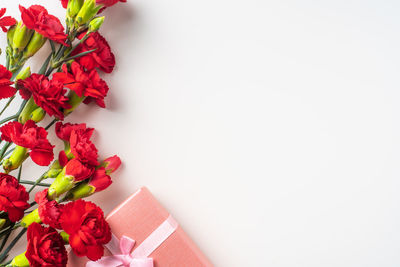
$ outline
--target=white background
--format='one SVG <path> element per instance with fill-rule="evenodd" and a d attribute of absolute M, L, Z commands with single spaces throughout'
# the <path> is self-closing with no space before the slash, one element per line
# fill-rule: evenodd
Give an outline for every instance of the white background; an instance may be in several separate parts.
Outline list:
<path fill-rule="evenodd" d="M 360 1 L 346 0 L 328 1 L 208 0 L 198 1 L 176 0 L 127 0 L 130 2 L 109 8 L 102 32 L 110 42 L 116 55 L 117 66 L 113 74 L 104 76 L 111 88 L 107 103 L 108 109 L 102 110 L 93 105 L 83 106 L 66 120 L 73 122 L 86 122 L 97 129 L 95 141 L 103 157 L 117 153 L 124 160 L 123 168 L 114 175 L 114 183 L 109 190 L 91 198 L 107 212 L 142 186 L 147 186 L 178 220 L 187 232 L 216 266 L 303 266 L 307 267 L 334 266 L 400 266 L 400 260 L 400 127 L 399 63 L 400 59 L 400 3 L 396 1 Z M 47 6 L 51 13 L 62 16 L 64 12 L 58 1 L 3 1 L 0 5 L 8 7 L 13 15 L 18 16 L 17 4 L 41 3 Z M 35 179 L 34 172 L 24 172 L 25 179 Z M 33 69 L 38 70 L 39 62 L 35 62 Z"/>

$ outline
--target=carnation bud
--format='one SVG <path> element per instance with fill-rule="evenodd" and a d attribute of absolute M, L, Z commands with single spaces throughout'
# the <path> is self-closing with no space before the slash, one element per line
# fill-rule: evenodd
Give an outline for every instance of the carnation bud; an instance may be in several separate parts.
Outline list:
<path fill-rule="evenodd" d="M 29 43 L 24 51 L 23 56 L 24 59 L 27 59 L 31 57 L 37 53 L 40 50 L 47 40 L 44 36 L 40 34 L 35 31 Z"/>
<path fill-rule="evenodd" d="M 12 45 L 14 49 L 21 51 L 27 46 L 34 32 L 33 30 L 29 29 L 24 25 L 22 21 L 21 21 L 17 24 L 16 29 L 13 38 L 13 45 Z"/>
<path fill-rule="evenodd" d="M 33 223 L 41 223 L 41 219 L 40 218 L 38 209 L 36 209 L 31 212 L 23 217 L 20 223 L 22 227 L 27 228 Z"/>
<path fill-rule="evenodd" d="M 102 7 L 101 5 L 99 6 L 96 5 L 96 0 L 86 0 L 83 5 L 76 17 L 76 19 L 75 21 L 78 27 L 86 24 L 93 19 Z"/>
<path fill-rule="evenodd" d="M 15 257 L 12 261 L 10 265 L 10 266 L 15 267 L 29 267 L 30 265 L 28 260 L 25 254 L 27 253 L 25 252 Z M 9 266 L 8 264 L 7 266 Z"/>
<path fill-rule="evenodd" d="M 6 224 L 7 220 L 2 218 L 1 220 L 0 218 L 0 229 L 2 229 L 5 224 Z"/>
<path fill-rule="evenodd" d="M 88 30 L 88 33 L 95 32 L 99 30 L 103 23 L 105 18 L 104 16 L 95 18 L 90 22 Z"/>
<path fill-rule="evenodd" d="M 65 172 L 65 167 L 62 172 L 61 171 L 49 188 L 48 193 L 48 198 L 52 200 L 56 199 L 58 197 L 64 193 L 70 190 L 74 185 L 74 177 L 70 175 L 66 175 Z"/>
<path fill-rule="evenodd" d="M 16 31 L 16 26 L 14 25 L 15 26 L 10 27 L 7 33 L 7 37 L 8 45 L 10 46 L 14 45 L 13 44 L 14 35 Z"/>
<path fill-rule="evenodd" d="M 42 121 L 46 114 L 46 112 L 40 107 L 36 108 L 32 113 L 31 112 L 30 119 L 36 122 L 38 122 Z"/>
<path fill-rule="evenodd" d="M 31 71 L 30 67 L 28 67 L 23 70 L 19 72 L 15 79 L 16 81 L 20 80 L 24 80 L 29 77 L 31 76 Z"/>
<path fill-rule="evenodd" d="M 20 167 L 24 160 L 28 157 L 28 152 L 27 154 L 28 149 L 20 146 L 16 146 L 13 152 L 10 157 L 3 162 L 3 167 L 6 173 L 7 173 Z"/>
<path fill-rule="evenodd" d="M 35 100 L 31 97 L 27 102 L 20 115 L 19 116 L 18 121 L 23 124 L 27 122 L 30 118 L 33 111 L 38 108 L 38 107 L 34 101 Z"/>
<path fill-rule="evenodd" d="M 84 2 L 84 0 L 69 0 L 67 8 L 67 17 L 73 19 L 78 14 L 82 7 Z"/>
<path fill-rule="evenodd" d="M 114 172 L 120 167 L 121 163 L 121 162 L 120 158 L 116 155 L 113 156 L 108 158 L 104 160 L 102 164 L 101 163 L 101 167 L 104 167 L 106 171 L 107 175 L 109 175 Z"/>
<path fill-rule="evenodd" d="M 69 102 L 68 100 L 68 104 L 72 107 L 69 109 L 64 110 L 64 115 L 68 115 L 74 111 L 83 101 L 85 97 L 79 97 L 75 92 L 71 90 L 68 94 Z"/>
<path fill-rule="evenodd" d="M 68 200 L 75 200 L 87 197 L 95 193 L 96 188 L 95 188 L 92 186 L 88 185 L 88 183 L 86 182 L 84 182 L 75 187 L 68 192 L 66 198 Z"/>

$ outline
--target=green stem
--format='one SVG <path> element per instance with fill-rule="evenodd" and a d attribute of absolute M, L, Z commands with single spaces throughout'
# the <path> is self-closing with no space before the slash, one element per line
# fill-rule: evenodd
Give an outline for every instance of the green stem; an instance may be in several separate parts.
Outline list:
<path fill-rule="evenodd" d="M 34 185 L 35 186 L 50 187 L 51 185 L 52 184 L 44 183 L 37 183 L 33 181 L 23 180 L 18 181 L 22 184 Z"/>
<path fill-rule="evenodd" d="M 8 142 L 7 143 L 6 142 L 0 152 L 0 160 L 2 161 L 5 156 L 4 156 L 6 151 L 11 144 L 12 143 Z"/>
<path fill-rule="evenodd" d="M 31 193 L 36 186 L 39 185 L 42 180 L 43 180 L 44 176 L 43 174 L 41 177 L 34 182 L 32 187 L 29 189 L 28 193 Z"/>
<path fill-rule="evenodd" d="M 0 251 L 2 251 L 4 247 L 8 240 L 8 239 L 10 236 L 12 232 L 13 231 L 9 231 L 5 237 L 4 238 L 0 247 Z M 13 225 L 9 226 L 13 228 L 14 226 L 14 224 L 11 224 Z"/>
<path fill-rule="evenodd" d="M 58 119 L 54 119 L 53 121 L 48 124 L 45 128 L 47 130 L 52 126 L 58 121 Z"/>
<path fill-rule="evenodd" d="M 15 115 L 17 114 L 13 115 L 4 119 L 0 121 L 0 125 L 5 123 L 14 119 L 17 119 L 19 115 Z"/>
<path fill-rule="evenodd" d="M 25 233 L 28 230 L 25 228 L 20 231 L 20 232 L 14 239 L 7 248 L 0 256 L 0 262 L 2 262 L 7 258 L 8 254 L 11 250 L 16 244 L 19 240 Z"/>
<path fill-rule="evenodd" d="M 3 108 L 0 113 L 0 117 L 9 106 L 15 98 L 15 95 L 10 98 L 9 99 L 5 106 Z"/>
<path fill-rule="evenodd" d="M 50 54 L 45 61 L 42 66 L 40 70 L 39 69 L 39 74 L 45 74 L 49 64 L 52 57 L 52 54 Z"/>
<path fill-rule="evenodd" d="M 19 183 L 21 181 L 22 167 L 22 163 L 20 167 L 19 168 L 18 177 L 17 178 Z"/>

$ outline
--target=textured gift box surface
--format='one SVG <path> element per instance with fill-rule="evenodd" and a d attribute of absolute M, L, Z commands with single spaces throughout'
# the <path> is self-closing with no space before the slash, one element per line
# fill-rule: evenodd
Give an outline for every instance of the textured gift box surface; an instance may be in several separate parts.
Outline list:
<path fill-rule="evenodd" d="M 147 188 L 142 188 L 116 208 L 107 216 L 107 220 L 110 225 L 113 234 L 119 239 L 123 236 L 129 237 L 137 241 L 134 249 L 138 246 L 164 222 L 170 215 L 154 197 Z M 192 267 L 213 266 L 194 243 L 179 226 L 149 257 L 154 259 L 154 267 L 164 267 L 168 266 L 185 267 Z M 68 266 L 78 267 L 85 266 L 88 260 L 86 257 L 80 259 L 70 251 L 69 257 Z M 105 256 L 111 255 L 109 251 L 105 248 Z"/>

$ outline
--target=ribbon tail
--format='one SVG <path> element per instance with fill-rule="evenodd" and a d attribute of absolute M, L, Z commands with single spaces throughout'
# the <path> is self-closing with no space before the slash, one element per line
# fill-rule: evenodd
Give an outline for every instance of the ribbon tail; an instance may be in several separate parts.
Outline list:
<path fill-rule="evenodd" d="M 133 259 L 129 266 L 130 267 L 154 267 L 153 259 L 151 258 L 136 258 L 134 259 Z"/>
<path fill-rule="evenodd" d="M 114 256 L 110 256 L 104 257 L 100 259 L 97 261 L 91 261 L 87 262 L 86 267 L 115 267 L 124 266 L 124 257 L 126 256 L 120 255 L 116 255 Z"/>

